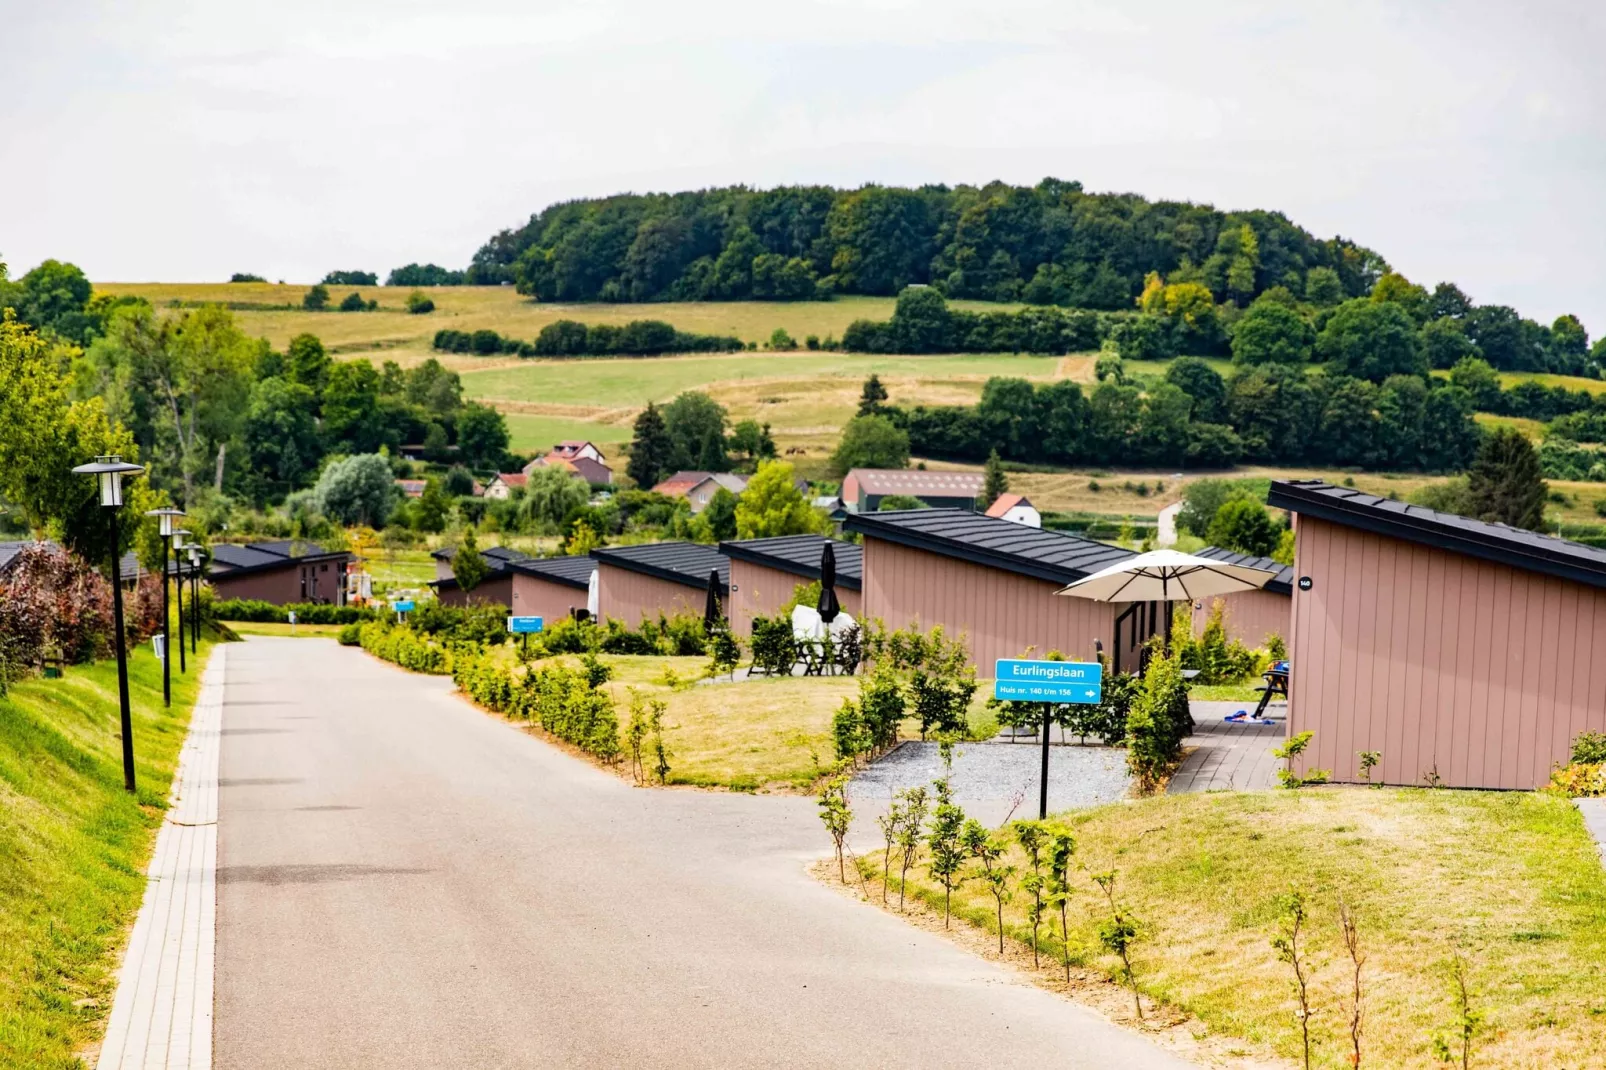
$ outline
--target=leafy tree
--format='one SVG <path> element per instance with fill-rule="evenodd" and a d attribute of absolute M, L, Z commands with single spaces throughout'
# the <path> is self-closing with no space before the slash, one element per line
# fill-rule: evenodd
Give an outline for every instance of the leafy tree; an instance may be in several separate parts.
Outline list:
<path fill-rule="evenodd" d="M 1305 283 L 1305 297 L 1308 302 L 1319 307 L 1326 307 L 1336 305 L 1343 301 L 1345 296 L 1343 284 L 1337 271 L 1329 267 L 1313 267 L 1307 273 Z"/>
<path fill-rule="evenodd" d="M 309 311 L 322 311 L 327 307 L 329 300 L 329 293 L 327 287 L 321 283 L 313 286 L 303 295 L 302 306 Z"/>
<path fill-rule="evenodd" d="M 304 486 L 321 462 L 323 451 L 314 415 L 315 407 L 312 392 L 305 386 L 276 376 L 258 381 L 253 387 L 241 432 L 243 451 L 240 482 L 249 498 L 260 507 L 288 492 Z"/>
<path fill-rule="evenodd" d="M 1538 455 L 1525 435 L 1513 428 L 1498 428 L 1485 440 L 1468 472 L 1468 504 L 1474 517 L 1536 531 L 1542 529 L 1544 522 L 1543 508 L 1548 494 L 1548 485 L 1542 478 Z"/>
<path fill-rule="evenodd" d="M 990 453 L 984 469 L 984 483 L 981 501 L 977 503 L 979 508 L 984 509 L 991 506 L 1000 496 L 1008 491 L 1009 487 L 1008 479 L 997 451 L 995 450 Z"/>
<path fill-rule="evenodd" d="M 909 434 L 884 415 L 855 416 L 844 426 L 841 438 L 831 458 L 831 472 L 840 478 L 853 468 L 904 468 L 908 464 L 910 452 Z"/>
<path fill-rule="evenodd" d="M 342 361 L 332 365 L 322 397 L 323 428 L 326 441 L 331 451 L 350 453 L 372 453 L 384 444 L 384 428 L 379 409 L 379 374 L 368 361 Z"/>
<path fill-rule="evenodd" d="M 705 393 L 688 390 L 678 396 L 662 409 L 664 426 L 671 444 L 671 452 L 666 469 L 692 469 L 701 459 L 714 462 L 717 466 L 704 470 L 728 471 L 728 462 L 724 460 L 724 439 L 728 417 L 725 409 Z"/>
<path fill-rule="evenodd" d="M 432 299 L 428 297 L 418 290 L 414 290 L 408 295 L 406 307 L 409 314 L 427 314 L 435 311 L 435 305 Z"/>
<path fill-rule="evenodd" d="M 459 453 L 466 465 L 488 470 L 499 467 L 507 451 L 509 436 L 505 419 L 500 412 L 488 406 L 470 401 L 463 406 L 457 417 L 457 433 Z"/>
<path fill-rule="evenodd" d="M 733 451 L 744 455 L 747 461 L 753 463 L 762 458 L 769 458 L 775 456 L 775 447 L 773 439 L 769 433 L 767 424 L 762 426 L 755 420 L 743 420 L 733 428 L 729 441 L 729 448 Z"/>
<path fill-rule="evenodd" d="M 470 526 L 465 530 L 463 540 L 453 555 L 451 567 L 454 578 L 465 593 L 472 591 L 484 580 L 491 570 L 477 548 L 477 541 L 474 527 Z"/>
<path fill-rule="evenodd" d="M 1192 399 L 1192 415 L 1195 420 L 1207 423 L 1221 423 L 1225 418 L 1226 385 L 1221 376 L 1203 359 L 1196 357 L 1179 357 L 1166 368 L 1165 381 L 1178 387 Z"/>
<path fill-rule="evenodd" d="M 243 273 L 237 272 L 232 274 L 229 280 L 230 283 L 262 283 L 266 281 L 265 277 L 252 273 Z"/>
<path fill-rule="evenodd" d="M 796 485 L 793 466 L 787 462 L 769 461 L 761 464 L 737 502 L 735 513 L 737 537 L 744 539 L 795 534 L 822 533 L 829 529 L 829 519 L 810 506 Z"/>
<path fill-rule="evenodd" d="M 668 472 L 673 461 L 674 444 L 668 433 L 662 412 L 651 401 L 635 421 L 626 473 L 639 487 L 646 489 L 655 485 Z"/>
<path fill-rule="evenodd" d="M 339 311 L 344 312 L 363 311 L 367 309 L 367 304 L 359 293 L 353 291 L 343 299 L 338 307 Z"/>
<path fill-rule="evenodd" d="M 1370 300 L 1395 304 L 1403 310 L 1419 325 L 1427 321 L 1431 312 L 1431 300 L 1427 291 L 1421 286 L 1414 284 L 1398 273 L 1388 272 L 1378 279 L 1370 295 Z"/>
<path fill-rule="evenodd" d="M 590 500 L 589 484 L 559 466 L 542 466 L 534 469 L 527 480 L 522 506 L 526 518 L 540 530 L 556 530 L 569 515 L 583 508 Z"/>
<path fill-rule="evenodd" d="M 1462 360 L 1476 357 L 1477 351 L 1458 320 L 1448 318 L 1430 319 L 1420 331 L 1421 345 L 1429 366 L 1436 369 L 1452 368 Z"/>
<path fill-rule="evenodd" d="M 1236 552 L 1269 557 L 1277 547 L 1280 530 L 1262 505 L 1246 498 L 1235 498 L 1224 503 L 1217 512 L 1208 529 L 1207 539 L 1211 544 Z"/>
<path fill-rule="evenodd" d="M 1441 282 L 1436 286 L 1429 299 L 1428 306 L 1428 313 L 1431 319 L 1449 318 L 1463 321 L 1473 310 L 1473 303 L 1460 288 L 1451 283 Z"/>
<path fill-rule="evenodd" d="M 1501 386 L 1499 376 L 1486 360 L 1473 356 L 1467 356 L 1457 361 L 1451 371 L 1450 382 L 1467 392 L 1476 408 L 1481 411 L 1495 411 L 1501 400 Z"/>
<path fill-rule="evenodd" d="M 391 270 L 385 282 L 386 286 L 403 287 L 456 286 L 464 283 L 464 272 L 446 269 L 432 263 L 424 264 L 411 263 L 402 267 Z"/>
<path fill-rule="evenodd" d="M 318 337 L 305 332 L 290 339 L 287 353 L 290 378 L 310 389 L 315 398 L 320 398 L 328 381 L 333 362 Z"/>
<path fill-rule="evenodd" d="M 944 776 L 934 782 L 935 805 L 927 838 L 929 853 L 928 871 L 944 888 L 944 923 L 946 929 L 951 913 L 951 893 L 960 881 L 965 854 L 962 838 L 966 814 L 954 801 L 951 788 L 951 769 L 948 744 L 944 742 Z"/>
<path fill-rule="evenodd" d="M 866 378 L 862 387 L 856 415 L 860 416 L 873 415 L 880 412 L 889 398 L 889 393 L 881 382 L 877 374 L 873 373 Z"/>
<path fill-rule="evenodd" d="M 739 497 L 726 488 L 720 487 L 712 496 L 698 517 L 706 526 L 712 542 L 737 538 L 738 529 L 736 519 Z"/>
<path fill-rule="evenodd" d="M 878 511 L 893 511 L 930 508 L 929 504 L 919 498 L 910 495 L 896 494 L 890 494 L 882 497 L 878 505 Z"/>
<path fill-rule="evenodd" d="M 458 464 L 453 466 L 447 471 L 444 482 L 444 489 L 447 495 L 455 498 L 467 496 L 473 494 L 474 480 L 470 470 Z"/>
<path fill-rule="evenodd" d="M 1205 540 L 1219 510 L 1230 500 L 1244 499 L 1260 504 L 1247 485 L 1237 480 L 1217 479 L 1201 479 L 1187 484 L 1183 492 L 1183 508 L 1178 512 L 1177 523 L 1179 530 Z"/>
<path fill-rule="evenodd" d="M 1237 322 L 1232 331 L 1232 349 L 1234 361 L 1241 364 L 1300 364 L 1309 358 L 1313 339 L 1311 328 L 1300 314 L 1280 304 L 1262 299 L 1255 302 Z"/>
<path fill-rule="evenodd" d="M 328 272 L 322 281 L 322 285 L 329 286 L 374 286 L 378 284 L 376 273 L 354 270 L 336 270 Z"/>
<path fill-rule="evenodd" d="M 1324 359 L 1332 362 L 1342 373 L 1379 382 L 1394 374 L 1425 375 L 1427 368 L 1416 326 L 1408 312 L 1398 304 L 1356 299 L 1339 306 L 1317 339 L 1317 352 Z"/>
<path fill-rule="evenodd" d="M 415 525 L 419 531 L 435 533 L 444 531 L 450 518 L 451 510 L 451 500 L 444 491 L 439 481 L 435 479 L 428 479 L 414 510 Z"/>
<path fill-rule="evenodd" d="M 347 526 L 362 525 L 378 529 L 384 526 L 395 506 L 396 492 L 393 475 L 388 461 L 378 454 L 359 454 L 335 461 L 326 467 L 315 488 L 314 495 L 319 511 L 337 523 Z"/>

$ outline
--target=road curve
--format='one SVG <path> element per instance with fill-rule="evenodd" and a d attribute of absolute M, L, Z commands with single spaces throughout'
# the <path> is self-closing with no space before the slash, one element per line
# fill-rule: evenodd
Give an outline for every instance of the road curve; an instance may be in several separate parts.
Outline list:
<path fill-rule="evenodd" d="M 221 757 L 215 1060 L 223 1068 L 722 1067 L 1069 1067 L 1170 1070 L 1190 1064 L 921 930 L 818 885 L 803 868 L 827 844 L 811 799 L 636 789 L 466 705 L 447 681 L 405 673 L 326 639 L 255 639 L 229 652 Z"/>

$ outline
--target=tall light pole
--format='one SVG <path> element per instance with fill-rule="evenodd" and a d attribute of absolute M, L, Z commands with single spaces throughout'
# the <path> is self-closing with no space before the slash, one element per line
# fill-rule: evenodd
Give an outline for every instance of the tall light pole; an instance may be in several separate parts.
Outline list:
<path fill-rule="evenodd" d="M 173 645 L 169 622 L 171 618 L 169 595 L 170 582 L 167 566 L 173 534 L 173 526 L 175 518 L 184 516 L 183 511 L 172 508 L 162 508 L 149 511 L 145 515 L 158 517 L 159 530 L 163 543 L 163 554 L 160 568 L 163 598 L 163 667 L 164 707 L 171 707 L 171 653 Z"/>
<path fill-rule="evenodd" d="M 106 509 L 110 528 L 110 550 L 112 587 L 114 606 L 114 630 L 118 672 L 123 765 L 126 791 L 133 793 L 136 789 L 130 701 L 127 671 L 123 606 L 121 587 L 118 512 L 123 504 L 122 480 L 125 475 L 133 476 L 144 472 L 143 466 L 125 462 L 117 455 L 102 455 L 91 463 L 75 467 L 72 471 L 76 474 L 94 475 L 98 479 L 101 505 Z"/>
<path fill-rule="evenodd" d="M 178 644 L 181 673 L 187 673 L 185 638 L 184 594 L 183 589 L 184 575 L 182 563 L 183 538 L 192 534 L 186 529 L 177 529 L 173 532 L 174 540 L 172 547 L 174 583 L 177 600 L 177 612 Z"/>
<path fill-rule="evenodd" d="M 195 655 L 198 634 L 201 623 L 201 617 L 199 607 L 199 591 L 201 571 L 200 549 L 198 544 L 190 543 L 187 548 L 192 568 L 192 593 L 191 606 L 192 614 L 190 639 L 191 643 L 191 653 Z"/>

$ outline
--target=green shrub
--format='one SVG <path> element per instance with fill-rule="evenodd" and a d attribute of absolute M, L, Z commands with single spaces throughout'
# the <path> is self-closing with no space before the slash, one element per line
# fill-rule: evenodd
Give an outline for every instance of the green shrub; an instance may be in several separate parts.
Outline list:
<path fill-rule="evenodd" d="M 510 670 L 499 665 L 490 657 L 465 646 L 463 653 L 453 659 L 452 675 L 460 690 L 482 707 L 513 717 L 533 721 L 550 733 L 609 763 L 617 760 L 621 753 L 617 717 L 611 697 L 599 687 L 612 674 L 608 667 L 588 654 L 578 670 L 555 664 L 532 670 Z"/>
<path fill-rule="evenodd" d="M 338 634 L 338 641 L 341 646 L 357 646 L 361 644 L 361 631 L 362 625 L 358 623 L 352 623 L 343 626 Z"/>
<path fill-rule="evenodd" d="M 1181 756 L 1182 741 L 1191 731 L 1193 726 L 1179 657 L 1157 648 L 1151 650 L 1147 665 L 1127 718 L 1128 765 L 1142 792 L 1153 793 L 1174 767 Z"/>
<path fill-rule="evenodd" d="M 359 641 L 365 651 L 412 671 L 429 674 L 444 675 L 451 673 L 452 657 L 448 651 L 418 634 L 409 626 L 394 626 L 378 620 L 365 623 L 360 626 Z"/>
<path fill-rule="evenodd" d="M 366 607 L 305 603 L 277 605 L 262 600 L 228 599 L 214 602 L 212 619 L 223 621 L 288 623 L 288 612 L 296 612 L 298 623 L 323 625 L 330 624 L 346 625 L 381 618 L 385 611 Z"/>
<path fill-rule="evenodd" d="M 1572 742 L 1570 758 L 1573 764 L 1606 764 L 1606 733 L 1582 732 Z"/>
<path fill-rule="evenodd" d="M 1227 635 L 1224 624 L 1224 601 L 1218 597 L 1212 604 L 1204 630 L 1197 640 L 1192 637 L 1186 607 L 1180 611 L 1174 624 L 1173 644 L 1181 658 L 1182 668 L 1198 670 L 1197 683 L 1204 685 L 1232 683 L 1253 675 L 1257 667 L 1257 657 L 1253 651 Z"/>
<path fill-rule="evenodd" d="M 761 673 L 776 676 L 790 676 L 798 659 L 798 652 L 790 620 L 783 616 L 768 617 L 754 616 L 750 642 L 753 668 Z"/>

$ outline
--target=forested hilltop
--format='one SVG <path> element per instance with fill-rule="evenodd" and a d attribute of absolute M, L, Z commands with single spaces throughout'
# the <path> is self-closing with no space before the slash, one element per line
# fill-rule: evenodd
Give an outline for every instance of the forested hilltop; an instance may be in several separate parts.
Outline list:
<path fill-rule="evenodd" d="M 836 188 L 803 186 L 758 190 L 736 187 L 670 194 L 628 194 L 558 203 L 533 216 L 525 226 L 496 235 L 477 251 L 465 280 L 472 283 L 512 283 L 542 301 L 801 300 L 843 294 L 894 295 L 910 284 L 930 284 L 951 297 L 1114 310 L 1131 309 L 1151 271 L 1171 282 L 1199 282 L 1219 300 L 1246 304 L 1274 285 L 1335 302 L 1364 295 L 1389 268 L 1380 255 L 1343 238 L 1319 239 L 1275 211 L 1222 212 L 1207 206 L 1146 199 L 1135 194 L 1085 193 L 1080 183 L 1047 178 L 1033 188 L 1006 185 Z"/>

